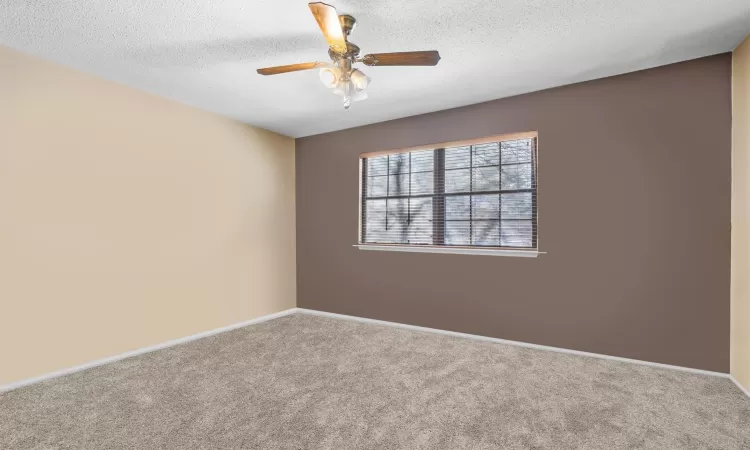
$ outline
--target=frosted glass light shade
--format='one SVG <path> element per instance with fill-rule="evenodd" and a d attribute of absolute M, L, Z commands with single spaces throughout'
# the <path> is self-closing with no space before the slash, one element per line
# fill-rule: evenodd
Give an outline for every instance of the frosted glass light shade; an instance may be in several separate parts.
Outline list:
<path fill-rule="evenodd" d="M 350 95 L 355 92 L 354 84 L 350 81 L 339 81 L 333 89 L 333 93 L 337 95 L 344 96 Z"/>
<path fill-rule="evenodd" d="M 350 78 L 354 86 L 359 90 L 364 90 L 369 84 L 371 78 L 358 69 L 353 69 L 350 74 Z"/>
<path fill-rule="evenodd" d="M 335 88 L 338 82 L 339 78 L 341 74 L 341 70 L 336 67 L 327 67 L 321 69 L 319 74 L 321 81 L 326 87 L 331 88 Z"/>

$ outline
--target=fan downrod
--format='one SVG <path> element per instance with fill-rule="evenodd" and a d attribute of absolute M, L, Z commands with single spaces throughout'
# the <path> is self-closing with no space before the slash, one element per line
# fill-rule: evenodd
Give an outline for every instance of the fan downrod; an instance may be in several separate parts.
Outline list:
<path fill-rule="evenodd" d="M 346 14 L 338 15 L 340 24 L 345 36 L 349 36 L 355 27 L 356 25 L 356 20 L 353 16 Z"/>

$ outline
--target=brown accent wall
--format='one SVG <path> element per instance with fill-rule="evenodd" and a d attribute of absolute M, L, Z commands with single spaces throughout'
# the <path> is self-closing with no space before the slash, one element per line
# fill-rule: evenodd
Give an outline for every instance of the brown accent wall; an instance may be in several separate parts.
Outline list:
<path fill-rule="evenodd" d="M 296 143 L 298 307 L 307 308 L 722 372 L 729 371 L 731 54 L 724 54 L 644 71 L 508 98 L 481 104 L 298 139 Z M 353 247 L 358 237 L 358 157 L 360 153 L 530 130 L 539 131 L 539 215 L 540 251 L 549 252 L 535 259 L 506 257 L 359 251 Z"/>

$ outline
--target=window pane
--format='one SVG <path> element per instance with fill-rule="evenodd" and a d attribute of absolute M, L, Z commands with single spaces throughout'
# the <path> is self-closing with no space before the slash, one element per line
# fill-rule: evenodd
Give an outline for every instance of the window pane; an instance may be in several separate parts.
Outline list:
<path fill-rule="evenodd" d="M 493 167 L 484 167 L 472 169 L 473 183 L 473 191 L 494 191 L 499 190 L 500 182 L 500 173 L 498 165 Z"/>
<path fill-rule="evenodd" d="M 385 230 L 386 222 L 386 200 L 368 200 L 365 204 L 365 209 L 364 213 L 365 221 L 365 229 L 364 242 L 386 242 L 386 234 Z"/>
<path fill-rule="evenodd" d="M 411 171 L 413 172 L 434 171 L 434 150 L 426 150 L 424 151 L 411 152 Z"/>
<path fill-rule="evenodd" d="M 502 174 L 501 178 L 503 190 L 522 189 L 532 188 L 531 164 L 520 164 L 518 165 L 502 166 Z"/>
<path fill-rule="evenodd" d="M 446 220 L 466 220 L 470 219 L 470 195 L 464 196 L 451 196 L 445 198 L 445 208 Z"/>
<path fill-rule="evenodd" d="M 508 141 L 501 143 L 502 159 L 502 164 L 508 164 L 530 162 L 531 160 L 531 140 L 527 139 L 522 140 Z"/>
<path fill-rule="evenodd" d="M 432 222 L 433 214 L 431 198 L 421 198 L 419 199 L 411 199 L 409 203 L 410 217 L 410 221 L 408 225 L 408 242 L 411 244 L 432 244 L 433 227 Z"/>
<path fill-rule="evenodd" d="M 389 239 L 393 242 L 398 243 L 406 243 L 407 220 L 408 220 L 408 199 L 389 199 L 387 202 L 387 230 Z"/>
<path fill-rule="evenodd" d="M 395 154 L 389 155 L 389 174 L 395 174 L 408 173 L 410 169 L 409 160 L 409 153 L 401 153 L 399 154 Z"/>
<path fill-rule="evenodd" d="M 445 241 L 446 245 L 470 245 L 470 221 L 451 221 L 445 223 Z"/>
<path fill-rule="evenodd" d="M 388 194 L 389 196 L 408 195 L 409 193 L 409 174 L 393 175 L 389 175 Z"/>
<path fill-rule="evenodd" d="M 366 193 L 367 197 L 372 197 L 385 196 L 387 191 L 387 176 L 374 176 L 372 177 L 367 177 L 367 189 Z"/>
<path fill-rule="evenodd" d="M 387 199 L 387 211 L 389 228 L 391 223 L 405 223 L 408 217 L 408 199 Z"/>
<path fill-rule="evenodd" d="M 449 148 L 445 149 L 445 169 L 468 168 L 470 165 L 471 146 L 468 146 L 461 147 Z"/>
<path fill-rule="evenodd" d="M 473 161 L 472 166 L 474 167 L 498 165 L 500 158 L 499 143 L 491 143 L 476 145 L 472 147 L 473 155 Z"/>
<path fill-rule="evenodd" d="M 498 194 L 490 194 L 488 195 L 475 195 L 471 197 L 472 215 L 472 219 L 499 219 L 499 213 L 500 207 Z"/>
<path fill-rule="evenodd" d="M 468 192 L 470 189 L 471 178 L 470 177 L 470 169 L 460 169 L 456 170 L 445 170 L 445 193 L 462 192 Z"/>
<path fill-rule="evenodd" d="M 388 158 L 387 154 L 382 156 L 380 156 L 369 158 L 367 158 L 367 175 L 372 176 L 387 175 Z"/>
<path fill-rule="evenodd" d="M 433 183 L 433 172 L 420 172 L 411 174 L 411 195 L 432 194 L 434 186 Z"/>
<path fill-rule="evenodd" d="M 373 218 L 373 220 L 378 219 L 385 219 L 386 207 L 386 202 L 383 198 L 378 200 L 367 200 L 365 204 L 366 206 L 365 212 L 368 219 Z"/>
<path fill-rule="evenodd" d="M 503 219 L 532 219 L 532 193 L 522 192 L 524 193 L 510 193 L 501 195 L 501 213 Z"/>
<path fill-rule="evenodd" d="M 491 220 L 489 221 L 483 221 L 473 222 L 472 244 L 480 246 L 499 246 L 500 239 L 499 234 L 499 220 Z"/>
<path fill-rule="evenodd" d="M 501 224 L 501 234 L 500 245 L 504 246 L 519 247 L 532 247 L 532 220 L 503 220 Z"/>

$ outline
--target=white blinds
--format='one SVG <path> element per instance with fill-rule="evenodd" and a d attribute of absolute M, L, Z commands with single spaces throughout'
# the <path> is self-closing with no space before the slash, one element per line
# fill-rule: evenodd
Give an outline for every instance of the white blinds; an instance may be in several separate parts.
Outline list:
<path fill-rule="evenodd" d="M 390 244 L 475 247 L 490 247 L 535 249 L 537 245 L 536 158 L 536 137 L 528 137 L 458 146 L 363 157 L 361 163 L 361 219 L 360 244 Z"/>

